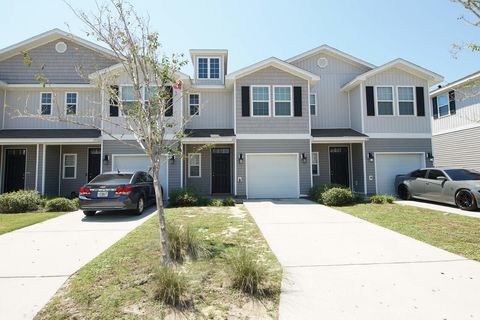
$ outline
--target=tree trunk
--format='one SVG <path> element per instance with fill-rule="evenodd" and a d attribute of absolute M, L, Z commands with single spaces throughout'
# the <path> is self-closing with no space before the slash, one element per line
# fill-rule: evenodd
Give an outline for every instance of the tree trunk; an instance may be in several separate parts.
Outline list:
<path fill-rule="evenodd" d="M 153 168 L 153 173 L 154 185 L 156 200 L 158 215 L 159 219 L 160 233 L 160 245 L 162 261 L 163 265 L 167 266 L 171 266 L 171 260 L 168 248 L 168 239 L 165 220 L 163 200 L 161 185 L 160 180 L 160 168 L 154 165 Z"/>

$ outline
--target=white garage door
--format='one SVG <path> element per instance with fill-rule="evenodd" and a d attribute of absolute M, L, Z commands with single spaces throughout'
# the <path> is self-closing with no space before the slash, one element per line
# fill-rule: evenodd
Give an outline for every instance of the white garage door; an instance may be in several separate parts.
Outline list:
<path fill-rule="evenodd" d="M 423 154 L 410 154 L 401 153 L 397 154 L 375 154 L 376 168 L 377 192 L 379 194 L 395 194 L 394 186 L 395 176 L 401 174 L 405 174 L 425 166 L 424 158 Z"/>
<path fill-rule="evenodd" d="M 112 155 L 112 170 L 117 171 L 117 170 L 124 171 L 144 171 L 148 172 L 150 165 L 150 161 L 147 156 L 143 155 Z M 163 156 L 162 159 L 161 170 L 160 174 L 161 184 L 164 190 L 164 194 L 168 194 L 168 174 L 167 176 L 168 168 L 168 160 L 166 156 Z"/>
<path fill-rule="evenodd" d="M 299 198 L 298 154 L 284 154 L 264 155 L 248 154 L 246 159 L 247 171 L 247 198 Z"/>

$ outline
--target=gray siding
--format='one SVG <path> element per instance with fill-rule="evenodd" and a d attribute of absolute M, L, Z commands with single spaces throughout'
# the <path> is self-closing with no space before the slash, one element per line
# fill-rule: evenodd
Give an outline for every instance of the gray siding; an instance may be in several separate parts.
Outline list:
<path fill-rule="evenodd" d="M 340 91 L 340 88 L 357 76 L 369 70 L 367 67 L 352 64 L 347 62 L 332 55 L 321 53 L 293 63 L 294 65 L 320 76 L 321 80 L 311 89 L 312 93 L 317 93 L 317 115 L 312 117 L 312 129 L 327 128 L 346 128 L 350 127 L 348 100 L 348 94 Z M 318 67 L 317 60 L 321 57 L 327 58 L 328 62 L 327 67 L 323 68 Z"/>
<path fill-rule="evenodd" d="M 5 159 L 6 149 L 26 149 L 26 161 L 25 182 L 25 188 L 28 189 L 35 190 L 36 175 L 37 157 L 37 145 L 5 145 L 3 148 L 3 160 Z M 5 179 L 5 174 L 4 176 L 5 168 L 4 164 L 5 162 L 4 160 L 2 164 L 3 179 Z M 4 181 L 2 181 L 2 189 L 3 191 Z"/>
<path fill-rule="evenodd" d="M 38 74 L 42 74 L 48 78 L 49 83 L 56 84 L 65 84 L 88 83 L 88 74 L 115 64 L 116 62 L 111 58 L 66 39 L 59 39 L 30 50 L 29 53 L 33 61 L 31 66 L 24 65 L 24 56 L 19 54 L 0 62 L 0 79 L 8 83 L 17 84 L 34 84 L 38 83 L 35 77 Z M 67 44 L 68 48 L 66 52 L 62 54 L 56 52 L 55 46 L 58 41 L 63 41 Z M 40 69 L 42 65 L 45 65 L 44 71 Z"/>
<path fill-rule="evenodd" d="M 357 87 L 351 90 L 349 100 L 350 98 L 350 116 L 351 128 L 359 132 L 362 132 L 362 111 L 361 98 L 361 94 L 360 90 L 361 86 L 357 86 Z"/>
<path fill-rule="evenodd" d="M 351 150 L 352 160 L 352 176 L 353 184 L 352 188 L 355 192 L 364 193 L 364 174 L 363 165 L 364 157 L 362 149 L 362 144 L 355 143 L 357 144 L 351 144 L 352 152 Z"/>
<path fill-rule="evenodd" d="M 428 82 L 411 74 L 396 68 L 391 69 L 373 76 L 366 80 L 365 86 L 374 86 L 381 85 L 394 86 L 394 111 L 397 115 L 398 99 L 395 86 L 424 86 L 425 117 L 399 116 L 367 116 L 364 109 L 365 123 L 364 133 L 431 133 L 431 109 L 429 105 L 428 90 Z M 366 109 L 366 99 L 364 105 Z"/>
<path fill-rule="evenodd" d="M 249 153 L 300 153 L 310 154 L 310 140 L 297 140 L 237 140 L 237 154 L 243 153 L 246 160 L 245 154 Z M 300 194 L 307 195 L 311 187 L 311 166 L 310 157 L 307 157 L 307 162 L 300 161 L 299 167 L 299 171 Z M 242 182 L 237 182 L 237 195 L 242 196 L 246 196 L 246 168 L 247 162 L 245 159 L 242 165 L 237 162 L 237 178 L 234 180 L 237 181 L 238 177 L 242 177 Z"/>
<path fill-rule="evenodd" d="M 423 152 L 425 153 L 432 152 L 432 146 L 431 139 L 369 139 L 365 144 L 365 153 L 374 152 Z M 367 193 L 376 193 L 375 178 L 375 162 L 366 161 L 367 189 Z M 426 165 L 431 167 L 432 163 L 430 161 L 426 160 Z M 372 180 L 368 179 L 371 175 Z"/>
<path fill-rule="evenodd" d="M 60 145 L 46 145 L 45 170 L 45 189 L 44 194 L 51 197 L 59 195 L 59 179 L 61 174 L 60 157 Z"/>
<path fill-rule="evenodd" d="M 479 142 L 480 132 L 480 127 L 477 127 L 434 136 L 432 138 L 434 154 L 433 152 L 435 166 L 442 167 L 446 167 L 450 166 L 455 167 L 461 167 L 473 169 L 480 171 L 480 149 L 477 147 Z"/>
<path fill-rule="evenodd" d="M 221 129 L 226 128 L 233 129 L 233 92 L 225 90 L 217 91 L 196 90 L 189 93 L 198 93 L 200 96 L 200 114 L 195 116 L 190 116 L 189 109 L 189 94 L 185 94 L 184 101 L 184 110 L 185 118 L 187 119 L 186 128 L 191 129 L 191 128 L 200 129 Z"/>
<path fill-rule="evenodd" d="M 61 150 L 62 153 L 60 167 L 63 171 L 63 154 L 77 154 L 77 164 L 76 179 L 63 179 L 63 173 L 61 170 L 60 183 L 60 196 L 69 197 L 74 191 L 78 196 L 79 189 L 83 184 L 87 183 L 88 161 L 88 147 L 84 145 L 62 145 Z M 91 147 L 100 147 L 92 145 Z"/>
<path fill-rule="evenodd" d="M 236 134 L 248 134 L 259 133 L 268 134 L 291 133 L 305 133 L 309 134 L 309 117 L 308 94 L 308 81 L 305 80 L 273 67 L 268 67 L 246 76 L 236 81 Z M 302 87 L 302 117 L 273 117 L 272 102 L 270 104 L 271 108 L 270 113 L 270 117 L 242 117 L 241 86 L 251 86 L 252 85 L 289 85 Z M 273 95 L 271 88 L 270 94 Z"/>
<path fill-rule="evenodd" d="M 6 90 L 2 88 L 0 88 L 0 119 L 3 119 L 3 116 L 5 111 L 4 104 L 5 100 L 5 96 Z M 0 123 L 0 129 L 3 129 L 3 125 L 4 124 Z"/>
<path fill-rule="evenodd" d="M 71 88 L 69 89 L 33 88 L 27 89 L 16 89 L 7 91 L 6 110 L 4 121 L 4 129 L 53 129 L 66 128 L 70 129 L 74 128 L 81 129 L 87 127 L 65 122 L 51 121 L 39 119 L 32 116 L 28 117 L 18 117 L 19 112 L 23 114 L 36 115 L 40 113 L 40 106 L 41 92 L 52 92 L 52 115 L 55 116 L 65 114 L 65 100 L 66 92 L 77 92 L 77 116 L 70 116 L 71 119 L 86 124 L 93 124 L 99 128 L 101 124 L 99 117 L 93 117 L 99 113 L 101 103 L 100 91 L 94 88 L 90 89 Z"/>

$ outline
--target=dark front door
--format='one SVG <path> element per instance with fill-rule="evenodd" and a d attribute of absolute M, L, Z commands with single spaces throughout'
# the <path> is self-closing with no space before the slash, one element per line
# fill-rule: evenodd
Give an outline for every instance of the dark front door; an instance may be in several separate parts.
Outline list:
<path fill-rule="evenodd" d="M 98 175 L 100 174 L 101 156 L 101 149 L 99 148 L 89 148 L 88 151 L 88 181 L 86 182 L 89 182 Z"/>
<path fill-rule="evenodd" d="M 343 185 L 349 187 L 349 177 L 348 154 L 348 147 L 329 147 L 330 161 L 330 169 L 331 183 Z"/>
<path fill-rule="evenodd" d="M 26 149 L 6 149 L 5 160 L 5 169 L 4 188 L 4 192 L 9 192 L 24 189 L 25 185 L 25 176 L 26 154 Z"/>
<path fill-rule="evenodd" d="M 230 193 L 230 148 L 213 148 L 212 151 L 212 193 Z"/>

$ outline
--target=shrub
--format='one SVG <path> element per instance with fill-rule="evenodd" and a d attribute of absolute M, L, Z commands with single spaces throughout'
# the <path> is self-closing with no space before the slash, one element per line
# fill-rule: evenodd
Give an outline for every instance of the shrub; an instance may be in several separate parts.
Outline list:
<path fill-rule="evenodd" d="M 77 210 L 78 207 L 75 201 L 66 198 L 58 197 L 60 198 L 55 198 L 48 201 L 47 202 L 45 206 L 46 210 L 46 211 L 53 212 L 73 211 Z"/>
<path fill-rule="evenodd" d="M 189 189 L 178 189 L 171 192 L 169 201 L 169 205 L 173 207 L 187 207 L 196 206 L 198 202 L 199 198 L 198 196 L 193 190 Z"/>
<path fill-rule="evenodd" d="M 245 292 L 252 295 L 263 293 L 262 286 L 268 279 L 267 267 L 257 260 L 257 255 L 243 247 L 241 247 L 233 250 L 226 256 L 226 264 L 230 270 L 231 276 L 232 286 Z"/>
<path fill-rule="evenodd" d="M 197 259 L 206 249 L 203 242 L 200 237 L 197 231 L 191 227 L 187 226 L 183 234 L 184 238 L 184 243 L 185 249 L 188 255 L 193 259 Z"/>
<path fill-rule="evenodd" d="M 159 301 L 174 306 L 182 305 L 184 303 L 187 292 L 188 284 L 187 278 L 173 268 L 163 267 L 158 269 L 153 278 L 155 282 L 154 291 L 154 298 Z"/>
<path fill-rule="evenodd" d="M 223 201 L 219 199 L 211 199 L 209 202 L 209 206 L 213 206 L 218 207 L 223 206 Z"/>
<path fill-rule="evenodd" d="M 14 192 L 6 193 L 0 195 L 0 212 L 5 213 L 21 213 L 29 211 L 34 211 L 38 210 L 40 206 L 42 201 L 40 195 L 35 191 L 29 190 L 27 191 L 23 190 Z"/>
<path fill-rule="evenodd" d="M 199 197 L 197 202 L 196 205 L 197 206 L 209 206 L 210 204 L 210 200 L 207 198 L 203 197 Z"/>
<path fill-rule="evenodd" d="M 333 188 L 338 188 L 347 189 L 345 186 L 337 184 L 322 184 L 315 186 L 310 189 L 309 195 L 312 200 L 317 202 L 322 203 L 322 195 L 327 191 Z"/>
<path fill-rule="evenodd" d="M 169 252 L 171 259 L 180 263 L 183 259 L 183 250 L 185 246 L 185 239 L 183 230 L 179 227 L 171 224 L 167 224 L 166 229 L 168 238 Z"/>
<path fill-rule="evenodd" d="M 71 200 L 75 203 L 76 209 L 78 209 L 80 205 L 80 199 L 77 197 Z"/>
<path fill-rule="evenodd" d="M 378 204 L 382 204 L 393 203 L 393 202 L 395 199 L 396 198 L 390 195 L 375 195 L 370 198 L 370 202 L 373 203 Z"/>
<path fill-rule="evenodd" d="M 229 198 L 225 198 L 223 201 L 223 206 L 235 206 L 235 200 L 231 197 L 227 197 Z"/>
<path fill-rule="evenodd" d="M 354 203 L 357 197 L 355 196 L 351 190 L 343 188 L 336 188 L 336 187 L 328 190 L 322 194 L 322 203 L 329 206 L 340 206 L 349 204 Z"/>

